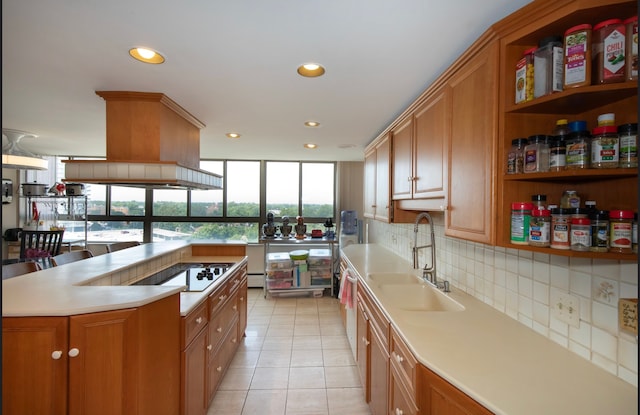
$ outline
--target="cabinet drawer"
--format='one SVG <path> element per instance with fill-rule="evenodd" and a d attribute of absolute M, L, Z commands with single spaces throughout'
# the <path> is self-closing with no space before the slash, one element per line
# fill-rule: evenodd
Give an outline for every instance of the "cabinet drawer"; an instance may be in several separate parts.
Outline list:
<path fill-rule="evenodd" d="M 208 364 L 207 381 L 208 401 L 210 402 L 214 395 L 220 382 L 232 360 L 238 345 L 238 320 L 237 318 L 230 322 L 230 330 L 225 333 L 223 342 L 211 357 Z"/>
<path fill-rule="evenodd" d="M 182 342 L 182 348 L 184 349 L 208 323 L 206 302 L 203 303 L 186 316 L 181 319 Z"/>
<path fill-rule="evenodd" d="M 391 363 L 397 370 L 401 380 L 405 385 L 409 391 L 413 395 L 415 390 L 416 378 L 416 368 L 417 362 L 413 355 L 393 327 L 391 329 L 391 338 L 390 357 Z"/>
<path fill-rule="evenodd" d="M 389 400 L 389 415 L 417 415 L 419 411 L 417 407 L 412 393 L 408 391 L 402 381 L 398 377 L 399 375 L 394 365 L 391 365 L 390 377 Z"/>
<path fill-rule="evenodd" d="M 386 317 L 382 313 L 376 303 L 372 301 L 372 300 L 368 293 L 365 289 L 362 289 L 361 296 L 365 303 L 369 312 L 370 320 L 373 328 L 378 334 L 386 350 L 388 348 L 389 340 L 389 330 L 390 324 Z M 360 283 L 357 287 L 361 287 Z"/>
<path fill-rule="evenodd" d="M 213 317 L 219 311 L 229 298 L 229 284 L 225 283 L 225 284 L 218 288 L 213 293 L 209 295 L 209 315 Z"/>
<path fill-rule="evenodd" d="M 243 268 L 239 270 L 233 275 L 231 277 L 227 283 L 228 288 L 228 292 L 231 294 L 240 287 L 243 280 L 246 280 L 246 268 Z"/>

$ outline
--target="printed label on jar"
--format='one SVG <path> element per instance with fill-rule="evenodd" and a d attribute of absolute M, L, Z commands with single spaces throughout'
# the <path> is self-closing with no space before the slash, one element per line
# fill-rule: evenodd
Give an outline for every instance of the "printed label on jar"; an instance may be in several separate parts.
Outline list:
<path fill-rule="evenodd" d="M 631 248 L 632 244 L 632 223 L 610 223 L 610 248 Z"/>
<path fill-rule="evenodd" d="M 627 136 L 620 136 L 620 160 L 622 160 L 631 163 L 637 163 L 637 136 L 633 135 Z"/>
<path fill-rule="evenodd" d="M 529 237 L 529 243 L 532 245 L 548 245 L 550 238 L 550 223 L 542 220 L 538 220 L 532 219 L 530 226 Z"/>
<path fill-rule="evenodd" d="M 585 82 L 587 72 L 586 68 L 587 64 L 586 60 L 588 33 L 585 31 L 581 32 L 577 32 L 565 37 L 565 53 L 566 57 L 565 72 L 565 85 L 570 85 Z"/>
<path fill-rule="evenodd" d="M 512 243 L 517 243 L 526 244 L 528 240 L 529 227 L 530 217 L 529 215 L 523 215 L 513 214 L 511 220 L 511 236 L 510 238 Z"/>
<path fill-rule="evenodd" d="M 590 236 L 589 232 L 584 230 L 573 228 L 571 231 L 571 241 L 572 249 L 577 249 L 588 250 L 590 246 Z"/>
<path fill-rule="evenodd" d="M 574 143 L 568 143 L 566 146 L 566 166 L 588 166 L 588 161 L 589 155 L 587 151 L 589 146 L 583 142 L 578 142 Z"/>
<path fill-rule="evenodd" d="M 604 39 L 603 51 L 604 53 L 604 68 L 603 79 L 606 80 L 618 76 L 624 76 L 625 60 L 625 34 L 615 29 L 611 34 Z"/>
<path fill-rule="evenodd" d="M 525 172 L 536 172 L 537 170 L 537 151 L 534 149 L 530 150 L 525 151 L 525 164 L 524 168 Z"/>
<path fill-rule="evenodd" d="M 552 247 L 562 247 L 562 248 L 570 246 L 569 235 L 569 226 L 565 223 L 558 223 L 553 225 L 552 242 L 551 241 Z"/>
<path fill-rule="evenodd" d="M 594 140 L 592 144 L 592 163 L 612 163 L 617 164 L 619 155 L 617 150 L 618 148 L 618 142 L 617 138 L 601 138 L 603 139 Z"/>

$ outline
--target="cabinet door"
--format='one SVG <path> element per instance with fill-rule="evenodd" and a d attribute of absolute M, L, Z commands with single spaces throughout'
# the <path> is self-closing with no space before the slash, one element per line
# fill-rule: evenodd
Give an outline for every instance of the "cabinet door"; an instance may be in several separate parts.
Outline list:
<path fill-rule="evenodd" d="M 409 391 L 405 388 L 400 376 L 397 372 L 392 362 L 390 366 L 389 381 L 389 415 L 394 415 L 398 414 L 407 415 L 415 415 L 419 412 L 416 407 L 415 402 Z"/>
<path fill-rule="evenodd" d="M 392 147 L 393 151 L 392 162 L 392 200 L 408 199 L 412 198 L 413 172 L 413 165 L 412 161 L 413 155 L 413 122 L 412 117 L 410 117 L 398 125 L 392 132 Z"/>
<path fill-rule="evenodd" d="M 46 317 L 24 318 L 2 318 L 2 413 L 19 415 L 26 414 L 67 414 L 67 385 L 68 317 Z M 59 356 L 52 353 L 59 352 Z"/>
<path fill-rule="evenodd" d="M 420 374 L 422 378 L 423 392 L 417 395 L 422 401 L 419 405 L 422 414 L 429 415 L 490 415 L 492 413 L 455 387 L 425 367 L 420 365 Z"/>
<path fill-rule="evenodd" d="M 364 192 L 363 196 L 364 200 L 364 209 L 363 216 L 367 218 L 375 218 L 376 198 L 376 151 L 374 146 L 365 153 L 364 168 Z"/>
<path fill-rule="evenodd" d="M 356 350 L 357 364 L 361 382 L 364 391 L 366 403 L 370 401 L 369 374 L 368 372 L 370 340 L 368 316 L 363 303 L 360 298 L 358 298 L 357 305 L 357 327 L 356 331 L 357 337 Z"/>
<path fill-rule="evenodd" d="M 450 116 L 448 102 L 448 96 L 444 87 L 437 91 L 415 111 L 414 118 L 413 181 L 413 199 L 430 198 L 445 198 L 446 180 L 447 175 L 446 166 L 448 144 Z"/>
<path fill-rule="evenodd" d="M 205 415 L 207 408 L 207 392 L 206 388 L 207 364 L 207 329 L 201 331 L 190 344 L 181 354 L 182 375 L 183 379 L 181 383 L 183 386 L 181 415 Z"/>
<path fill-rule="evenodd" d="M 136 340 L 138 332 L 138 317 L 135 309 L 106 312 L 74 316 L 69 318 L 69 414 L 117 414 L 136 413 L 137 409 L 136 401 L 138 382 L 137 370 L 138 364 L 138 349 Z"/>
<path fill-rule="evenodd" d="M 387 135 L 376 147 L 376 202 L 375 219 L 388 223 L 391 217 L 390 200 L 390 155 L 391 149 L 389 139 Z"/>
<path fill-rule="evenodd" d="M 386 414 L 388 408 L 389 362 L 389 355 L 382 341 L 375 330 L 371 330 L 370 339 L 370 408 L 373 415 L 382 415 Z"/>
<path fill-rule="evenodd" d="M 463 66 L 452 77 L 449 83 L 451 90 L 451 131 L 449 147 L 449 162 L 448 211 L 446 215 L 445 235 L 490 244 L 494 242 L 494 202 L 493 198 L 494 182 L 494 159 L 496 152 L 498 90 L 497 86 L 498 70 L 498 41 L 494 40 L 481 49 L 469 63 Z"/>
<path fill-rule="evenodd" d="M 244 272 L 244 276 L 238 291 L 238 310 L 239 314 L 238 335 L 238 339 L 245 337 L 245 332 L 247 325 L 247 313 L 248 309 L 247 305 L 248 303 L 247 299 L 248 291 L 248 282 L 246 276 L 246 272 Z"/>

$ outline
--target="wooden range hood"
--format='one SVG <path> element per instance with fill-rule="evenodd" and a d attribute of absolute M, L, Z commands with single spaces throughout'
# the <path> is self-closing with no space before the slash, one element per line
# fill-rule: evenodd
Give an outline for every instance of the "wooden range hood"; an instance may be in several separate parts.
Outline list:
<path fill-rule="evenodd" d="M 165 95 L 161 93 L 155 93 L 120 91 L 96 91 L 106 102 L 106 160 L 65 160 L 65 182 L 107 184 L 140 187 L 198 189 L 222 189 L 222 177 L 200 169 L 200 131 L 205 125 Z"/>

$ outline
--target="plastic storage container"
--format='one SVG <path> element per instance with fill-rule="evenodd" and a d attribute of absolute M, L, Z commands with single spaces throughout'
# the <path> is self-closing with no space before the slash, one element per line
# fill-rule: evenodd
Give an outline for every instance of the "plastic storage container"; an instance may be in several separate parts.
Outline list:
<path fill-rule="evenodd" d="M 551 36 L 543 39 L 539 42 L 539 46 L 534 53 L 534 98 L 541 97 L 555 92 L 559 92 L 563 90 L 563 45 L 561 36 Z"/>
<path fill-rule="evenodd" d="M 512 202 L 511 221 L 511 235 L 510 240 L 512 244 L 528 245 L 528 241 L 530 221 L 531 212 L 534 207 L 532 203 L 526 202 Z"/>
<path fill-rule="evenodd" d="M 293 262 L 290 257 L 288 252 L 274 252 L 267 254 L 267 259 L 266 264 L 267 270 L 273 270 L 288 269 L 290 270 L 293 266 Z"/>
<path fill-rule="evenodd" d="M 626 48 L 625 71 L 625 76 L 627 80 L 637 80 L 638 76 L 638 16 L 634 16 L 624 20 L 626 34 L 625 44 Z"/>
<path fill-rule="evenodd" d="M 590 162 L 591 168 L 599 169 L 604 168 L 617 168 L 619 164 L 619 142 L 617 130 L 616 126 L 604 126 L 594 128 L 591 143 L 591 160 Z"/>
<path fill-rule="evenodd" d="M 564 36 L 564 88 L 578 87 L 590 85 L 591 81 L 591 42 L 592 26 L 588 24 L 582 24 L 567 29 Z"/>
<path fill-rule="evenodd" d="M 593 74 L 594 84 L 599 84 L 619 82 L 625 82 L 625 55 L 626 27 L 620 19 L 609 19 L 596 24 L 593 28 L 593 44 L 592 48 L 593 58 Z"/>
<path fill-rule="evenodd" d="M 633 168 L 638 166 L 637 141 L 637 123 L 630 124 L 623 124 L 618 126 L 619 146 L 620 150 L 619 163 L 619 167 L 624 168 Z"/>
<path fill-rule="evenodd" d="M 517 62 L 516 67 L 515 104 L 530 101 L 534 98 L 534 54 L 537 48 L 531 48 L 524 51 L 521 59 Z"/>
<path fill-rule="evenodd" d="M 327 267 L 331 268 L 332 264 L 332 257 L 330 249 L 310 249 L 308 258 L 307 262 L 310 268 L 315 267 Z"/>

